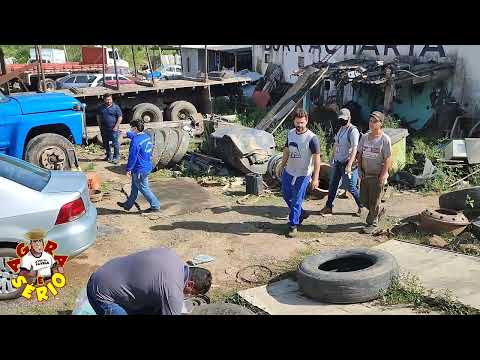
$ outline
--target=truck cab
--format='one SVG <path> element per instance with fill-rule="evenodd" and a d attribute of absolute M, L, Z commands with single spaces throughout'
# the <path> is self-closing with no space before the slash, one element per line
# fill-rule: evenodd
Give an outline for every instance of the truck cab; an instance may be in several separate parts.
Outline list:
<path fill-rule="evenodd" d="M 85 106 L 74 98 L 60 93 L 21 93 L 8 96 L 0 92 L 0 153 L 4 153 L 30 162 L 41 167 L 52 170 L 69 170 L 76 167 L 76 159 L 73 144 L 81 145 L 86 134 L 85 129 Z"/>

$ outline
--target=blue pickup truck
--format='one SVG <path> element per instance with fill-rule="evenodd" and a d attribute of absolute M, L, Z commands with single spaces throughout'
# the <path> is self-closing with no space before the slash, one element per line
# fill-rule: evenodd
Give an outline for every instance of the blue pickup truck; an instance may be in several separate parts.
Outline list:
<path fill-rule="evenodd" d="M 52 170 L 69 170 L 78 166 L 73 144 L 81 145 L 86 132 L 85 106 L 74 98 L 60 93 L 49 93 L 45 94 L 31 93 L 21 93 L 7 96 L 0 92 L 0 153 L 4 153 L 30 162 L 41 167 Z"/>

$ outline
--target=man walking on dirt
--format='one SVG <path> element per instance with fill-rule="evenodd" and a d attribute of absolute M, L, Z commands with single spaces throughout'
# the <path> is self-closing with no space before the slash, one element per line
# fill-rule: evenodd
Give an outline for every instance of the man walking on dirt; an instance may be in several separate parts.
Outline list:
<path fill-rule="evenodd" d="M 138 192 L 141 192 L 150 205 L 150 209 L 143 211 L 147 213 L 160 211 L 160 203 L 158 199 L 149 187 L 148 176 L 152 170 L 152 164 L 151 160 L 153 148 L 153 144 L 149 135 L 143 132 L 144 128 L 144 123 L 140 120 L 132 120 L 130 124 L 132 132 L 123 133 L 131 140 L 126 171 L 127 176 L 131 176 L 132 181 L 131 192 L 126 202 L 117 202 L 117 205 L 128 211 L 132 208 L 138 196 Z"/>
<path fill-rule="evenodd" d="M 326 205 L 321 211 L 321 215 L 331 215 L 335 198 L 337 193 L 340 181 L 341 180 L 347 190 L 352 194 L 358 209 L 355 215 L 361 217 L 362 206 L 360 200 L 359 192 L 357 188 L 358 178 L 358 171 L 356 161 L 357 150 L 360 136 L 358 129 L 351 124 L 351 118 L 349 109 L 342 108 L 338 117 L 341 127 L 335 137 L 334 150 L 332 169 L 332 173 L 330 179 L 328 198 Z"/>
<path fill-rule="evenodd" d="M 366 221 L 368 225 L 361 231 L 368 234 L 373 234 L 377 228 L 379 220 L 385 213 L 385 208 L 380 209 L 384 188 L 387 183 L 392 160 L 391 138 L 384 133 L 382 129 L 385 118 L 383 112 L 375 111 L 370 115 L 369 124 L 370 131 L 361 138 L 358 147 L 358 156 L 361 182 L 360 187 L 360 195 L 361 203 L 367 207 L 369 211 Z"/>
<path fill-rule="evenodd" d="M 141 314 L 178 315 L 182 313 L 185 295 L 195 295 L 207 293 L 211 286 L 212 278 L 210 271 L 199 267 L 189 267 L 172 250 L 165 248 L 157 248 L 139 252 L 126 256 L 114 258 L 96 270 L 91 276 L 87 285 L 87 297 L 92 307 L 98 315 L 128 315 Z"/>
<path fill-rule="evenodd" d="M 318 188 L 319 184 L 320 158 L 320 144 L 317 136 L 307 128 L 308 120 L 308 114 L 302 109 L 297 109 L 294 114 L 294 124 L 295 128 L 289 131 L 283 153 L 282 165 L 282 191 L 283 197 L 290 210 L 287 237 L 295 237 L 297 233 L 297 227 L 310 215 L 302 207 L 310 180 L 312 188 Z"/>
<path fill-rule="evenodd" d="M 106 94 L 103 98 L 103 103 L 99 105 L 97 121 L 98 121 L 105 150 L 106 150 L 106 156 L 105 161 L 113 162 L 114 164 L 118 164 L 120 157 L 119 148 L 120 150 L 119 137 L 119 128 L 123 118 L 122 112 L 120 108 L 117 104 L 113 103 L 113 99 L 111 94 Z M 113 146 L 113 155 L 111 152 L 111 146 Z"/>

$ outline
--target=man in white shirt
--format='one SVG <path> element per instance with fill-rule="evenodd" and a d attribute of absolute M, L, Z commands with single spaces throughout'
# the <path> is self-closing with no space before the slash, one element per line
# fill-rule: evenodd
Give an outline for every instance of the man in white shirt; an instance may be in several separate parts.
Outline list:
<path fill-rule="evenodd" d="M 22 257 L 20 265 L 20 271 L 19 275 L 22 275 L 26 277 L 29 283 L 37 279 L 41 276 L 44 279 L 49 279 L 56 272 L 63 272 L 63 268 L 59 267 L 52 255 L 44 251 L 44 240 L 47 234 L 44 230 L 36 229 L 25 234 L 26 239 L 30 240 L 30 251 Z"/>

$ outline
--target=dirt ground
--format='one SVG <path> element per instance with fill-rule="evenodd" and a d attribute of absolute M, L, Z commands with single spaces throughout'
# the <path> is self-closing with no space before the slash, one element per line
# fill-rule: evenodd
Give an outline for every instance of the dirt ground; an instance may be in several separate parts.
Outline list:
<path fill-rule="evenodd" d="M 213 262 L 202 265 L 212 271 L 214 281 L 209 295 L 214 299 L 220 299 L 226 294 L 230 294 L 241 288 L 256 286 L 237 282 L 236 275 L 239 270 L 249 265 L 257 264 L 273 268 L 276 263 L 290 259 L 300 252 L 364 246 L 370 247 L 387 240 L 384 236 L 375 237 L 359 234 L 358 230 L 364 224 L 366 213 L 362 218 L 352 217 L 355 207 L 353 200 L 337 198 L 334 210 L 335 216 L 321 217 L 318 213 L 327 200 L 307 200 L 304 207 L 314 213 L 305 221 L 297 238 L 292 239 L 284 237 L 288 213 L 282 198 L 275 194 L 249 199 L 250 203 L 241 205 L 236 202 L 245 195 L 245 188 L 241 185 L 224 191 L 221 187 L 208 187 L 208 191 L 214 193 L 219 202 L 219 206 L 196 212 L 150 220 L 133 209 L 128 213 L 117 207 L 116 202 L 125 200 L 125 196 L 121 191 L 122 185 L 129 182 L 124 172 L 125 158 L 118 167 L 102 161 L 103 153 L 89 154 L 83 151 L 79 153 L 82 169 L 95 166 L 95 170 L 103 181 L 109 181 L 108 185 L 111 196 L 95 204 L 98 211 L 98 237 L 94 245 L 66 265 L 67 284 L 56 297 L 44 303 L 22 299 L 0 302 L 0 314 L 69 314 L 74 308 L 77 295 L 95 269 L 113 257 L 122 256 L 145 249 L 164 246 L 174 249 L 185 261 L 199 254 L 206 254 L 216 258 Z M 402 193 L 394 192 L 388 202 L 388 210 L 384 222 L 392 223 L 401 218 L 416 214 L 428 207 L 438 206 L 437 197 L 408 192 Z M 182 194 L 178 194 L 178 201 L 182 202 Z"/>

